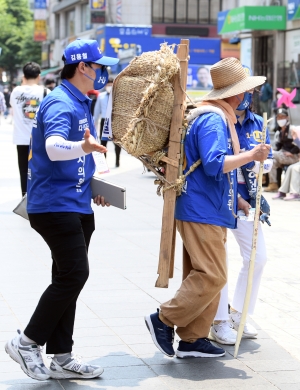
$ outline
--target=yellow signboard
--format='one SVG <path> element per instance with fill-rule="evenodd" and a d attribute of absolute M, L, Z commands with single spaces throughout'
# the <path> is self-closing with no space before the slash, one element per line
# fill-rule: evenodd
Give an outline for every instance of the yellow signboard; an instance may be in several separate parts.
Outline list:
<path fill-rule="evenodd" d="M 47 29 L 46 20 L 35 20 L 34 23 L 34 41 L 43 41 L 47 40 Z"/>

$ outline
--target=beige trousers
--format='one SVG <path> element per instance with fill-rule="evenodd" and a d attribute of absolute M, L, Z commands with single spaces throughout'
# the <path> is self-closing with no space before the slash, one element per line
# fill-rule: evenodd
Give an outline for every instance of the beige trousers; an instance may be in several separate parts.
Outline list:
<path fill-rule="evenodd" d="M 297 154 L 295 154 L 292 156 L 287 156 L 285 155 L 283 150 L 278 150 L 280 151 L 273 151 L 273 165 L 271 170 L 269 173 L 269 182 L 272 183 L 277 183 L 277 168 L 279 168 L 285 165 L 289 165 L 294 164 L 299 161 L 299 158 Z"/>
<path fill-rule="evenodd" d="M 223 227 L 212 225 L 187 222 L 177 220 L 177 228 L 182 238 L 184 246 L 183 255 L 183 281 L 178 291 L 172 299 L 161 305 L 160 319 L 168 326 L 177 326 L 176 332 L 183 341 L 188 342 L 193 342 L 200 338 L 207 337 L 218 307 L 220 296 L 220 291 L 226 283 L 227 279 L 226 252 L 225 248 L 227 229 Z"/>
<path fill-rule="evenodd" d="M 286 172 L 282 186 L 279 189 L 280 192 L 287 193 L 300 194 L 300 162 L 299 162 L 289 166 Z"/>

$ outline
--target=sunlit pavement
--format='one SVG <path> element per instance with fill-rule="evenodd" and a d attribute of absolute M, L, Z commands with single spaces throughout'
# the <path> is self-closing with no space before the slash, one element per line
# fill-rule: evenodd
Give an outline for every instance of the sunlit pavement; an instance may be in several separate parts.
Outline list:
<path fill-rule="evenodd" d="M 160 238 L 160 231 L 163 200 L 156 195 L 153 173 L 145 172 L 140 162 L 122 151 L 120 168 L 114 168 L 114 146 L 109 142 L 108 164 L 112 170 L 107 179 L 127 187 L 127 211 L 111 208 L 95 207 L 96 230 L 92 238 L 90 249 L 90 277 L 79 298 L 74 338 L 74 351 L 92 363 L 101 365 L 106 369 L 100 379 L 91 380 L 51 380 L 39 382 L 30 379 L 21 370 L 19 366 L 8 357 L 4 350 L 6 340 L 13 337 L 17 330 L 25 327 L 41 294 L 50 281 L 51 262 L 49 249 L 39 235 L 29 227 L 29 222 L 11 212 L 21 198 L 16 150 L 12 142 L 12 125 L 1 116 L 0 133 L 0 177 L 1 183 L 0 200 L 1 258 L 0 287 L 0 390 L 63 389 L 85 390 L 90 389 L 184 389 L 244 389 L 263 390 L 276 389 L 291 390 L 300 389 L 300 239 L 299 230 L 300 202 L 271 201 L 272 194 L 264 194 L 272 206 L 271 227 L 264 226 L 268 255 L 268 261 L 262 280 L 257 307 L 251 322 L 260 330 L 256 340 L 242 340 L 237 360 L 233 358 L 233 346 L 227 347 L 225 357 L 214 359 L 186 359 L 168 358 L 161 354 L 153 344 L 143 320 L 143 315 L 155 312 L 160 303 L 172 297 L 181 282 L 181 241 L 177 238 L 175 273 L 168 290 L 155 288 Z M 229 291 L 232 296 L 241 261 L 238 247 L 229 231 L 228 236 L 229 258 Z"/>

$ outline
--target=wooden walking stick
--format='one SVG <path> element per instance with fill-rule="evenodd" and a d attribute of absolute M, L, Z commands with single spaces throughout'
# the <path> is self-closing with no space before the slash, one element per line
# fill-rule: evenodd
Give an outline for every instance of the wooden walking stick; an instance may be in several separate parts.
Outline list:
<path fill-rule="evenodd" d="M 180 62 L 180 72 L 175 76 L 174 85 L 174 106 L 172 116 L 170 131 L 168 153 L 168 159 L 167 164 L 165 177 L 168 183 L 173 183 L 178 178 L 182 125 L 185 109 L 186 94 L 185 93 L 187 78 L 189 47 L 189 40 L 183 38 L 178 46 L 177 55 Z M 168 288 L 169 278 L 173 277 L 174 260 L 176 236 L 176 229 L 174 215 L 176 196 L 176 190 L 170 189 L 164 193 L 164 203 L 162 219 L 162 224 L 160 248 L 158 271 L 159 275 L 155 287 Z"/>
<path fill-rule="evenodd" d="M 263 167 L 264 163 L 260 161 L 260 165 L 258 177 L 258 185 L 256 197 L 256 201 L 255 214 L 253 228 L 252 244 L 252 248 L 249 265 L 248 275 L 247 286 L 242 313 L 237 335 L 237 339 L 235 345 L 234 358 L 236 358 L 238 353 L 240 343 L 244 329 L 250 301 L 252 288 L 253 276 L 254 270 L 257 245 L 258 229 L 260 213 L 260 205 L 261 201 L 262 185 Z M 264 144 L 266 139 L 267 117 L 267 113 L 263 113 L 263 121 L 262 140 L 262 144 Z"/>

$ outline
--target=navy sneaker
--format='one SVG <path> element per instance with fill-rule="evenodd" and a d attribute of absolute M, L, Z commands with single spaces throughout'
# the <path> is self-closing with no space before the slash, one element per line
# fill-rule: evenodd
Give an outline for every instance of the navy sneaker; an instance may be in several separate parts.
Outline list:
<path fill-rule="evenodd" d="M 153 341 L 156 346 L 161 352 L 170 357 L 172 357 L 176 354 L 173 348 L 174 336 L 174 329 L 164 324 L 159 318 L 159 308 L 156 313 L 144 317 L 146 325 L 151 335 Z"/>
<path fill-rule="evenodd" d="M 205 338 L 200 338 L 193 343 L 189 343 L 182 341 L 179 342 L 178 348 L 175 355 L 179 358 L 196 357 L 219 357 L 225 355 L 225 351 L 221 348 L 215 346 L 211 343 L 209 339 Z"/>

